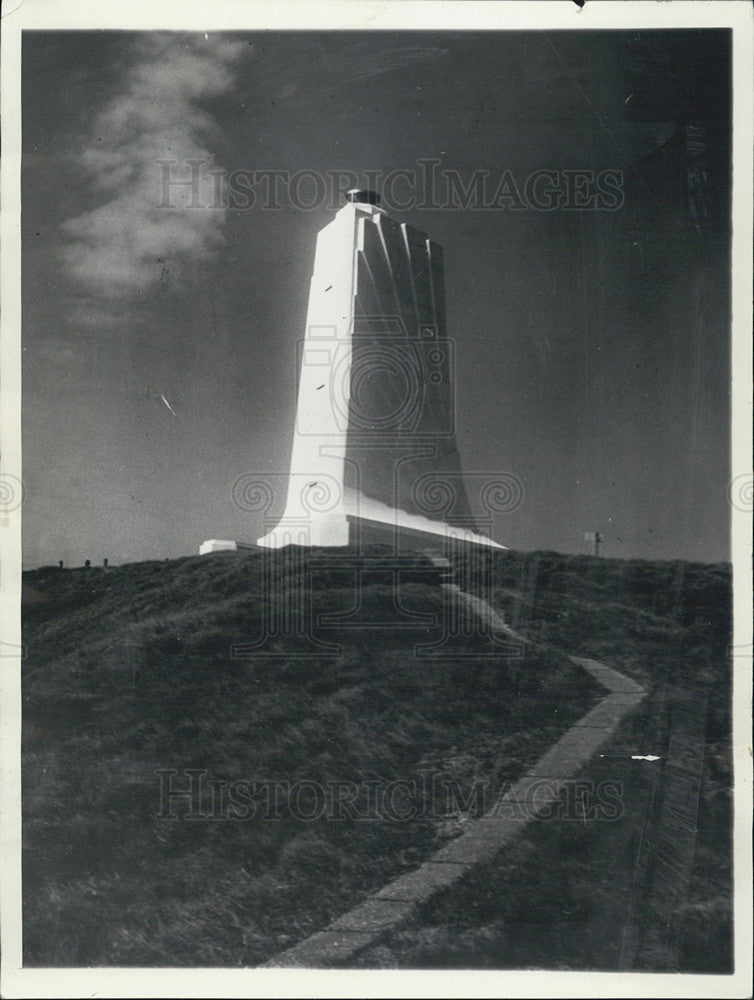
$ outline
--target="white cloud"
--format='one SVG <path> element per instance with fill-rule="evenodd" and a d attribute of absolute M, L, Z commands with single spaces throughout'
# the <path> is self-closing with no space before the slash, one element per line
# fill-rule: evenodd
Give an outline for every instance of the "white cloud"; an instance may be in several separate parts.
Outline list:
<path fill-rule="evenodd" d="M 226 94 L 234 87 L 236 65 L 248 45 L 220 36 L 153 34 L 140 39 L 124 78 L 123 90 L 105 105 L 92 123 L 87 143 L 78 156 L 94 208 L 63 223 L 62 261 L 83 295 L 80 313 L 106 311 L 170 277 L 176 284 L 194 264 L 210 260 L 222 244 L 225 213 L 215 194 L 213 178 L 205 171 L 219 168 L 212 155 L 211 140 L 217 126 L 200 102 Z M 193 192 L 174 183 L 191 177 L 192 168 L 201 179 Z M 165 169 L 164 161 L 172 161 L 170 197 L 165 201 Z M 201 168 L 189 167 L 189 161 L 201 161 Z"/>

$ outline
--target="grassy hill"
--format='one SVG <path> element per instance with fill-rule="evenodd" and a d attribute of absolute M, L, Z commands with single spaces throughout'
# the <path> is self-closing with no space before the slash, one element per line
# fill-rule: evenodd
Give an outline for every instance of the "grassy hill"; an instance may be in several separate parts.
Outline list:
<path fill-rule="evenodd" d="M 313 932 L 401 872 L 410 870 L 461 829 L 466 812 L 484 807 L 471 793 L 481 787 L 488 797 L 514 778 L 601 696 L 601 689 L 561 651 L 600 658 L 643 681 L 657 697 L 636 725 L 658 745 L 671 731 L 673 697 L 690 690 L 704 693 L 704 783 L 692 888 L 703 902 L 729 893 L 729 675 L 725 650 L 731 620 L 728 567 L 636 563 L 540 554 L 490 553 L 482 563 L 457 555 L 455 575 L 462 588 L 484 592 L 512 626 L 532 640 L 523 647 L 496 643 L 478 627 L 460 627 L 436 567 L 417 552 L 395 574 L 384 550 L 374 547 L 365 553 L 235 553 L 85 570 L 44 568 L 25 574 L 23 693 L 24 705 L 24 954 L 29 965 L 255 965 Z M 376 956 L 377 964 L 446 964 L 525 963 L 489 930 L 511 914 L 475 910 L 451 895 L 439 901 L 440 910 Z M 548 919 L 546 893 L 526 883 L 505 889 Z M 632 900 L 612 916 L 625 924 L 641 900 Z M 541 824 L 540 836 L 557 839 L 556 824 Z M 559 855 L 550 842 L 539 845 L 557 867 Z M 456 925 L 460 912 L 471 922 L 459 939 Z M 583 892 L 590 893 L 588 865 L 582 865 Z"/>
<path fill-rule="evenodd" d="M 729 566 L 569 557 L 553 553 L 512 554 L 483 560 L 482 571 L 455 560 L 472 589 L 480 576 L 508 621 L 534 641 L 553 644 L 575 655 L 598 658 L 641 682 L 649 693 L 642 707 L 621 726 L 609 748 L 587 768 L 585 776 L 596 786 L 605 781 L 622 788 L 622 812 L 617 822 L 556 821 L 535 823 L 510 851 L 426 904 L 412 922 L 360 956 L 357 965 L 390 967 L 525 968 L 710 972 L 732 972 L 731 857 L 731 583 Z"/>

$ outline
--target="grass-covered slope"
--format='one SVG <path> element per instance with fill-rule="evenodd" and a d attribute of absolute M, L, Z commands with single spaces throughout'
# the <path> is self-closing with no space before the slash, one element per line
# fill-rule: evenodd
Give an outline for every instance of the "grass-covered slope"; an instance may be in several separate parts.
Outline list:
<path fill-rule="evenodd" d="M 423 907 L 414 920 L 359 957 L 359 965 L 391 967 L 524 968 L 682 971 L 724 973 L 732 970 L 731 767 L 731 579 L 729 566 L 608 560 L 543 553 L 456 559 L 457 570 L 469 587 L 484 590 L 509 622 L 529 638 L 582 656 L 598 658 L 640 681 L 649 693 L 641 708 L 622 725 L 611 746 L 587 768 L 584 777 L 597 789 L 603 781 L 622 788 L 618 816 L 581 819 L 571 812 L 563 818 L 535 823 L 511 849 Z"/>
<path fill-rule="evenodd" d="M 451 600 L 431 562 L 419 555 L 406 560 L 397 578 L 377 546 L 360 559 L 349 553 L 236 553 L 86 570 L 42 569 L 25 574 L 23 693 L 24 703 L 24 954 L 29 965 L 254 965 L 318 929 L 395 875 L 410 869 L 461 829 L 465 811 L 484 808 L 484 799 L 471 793 L 483 786 L 489 799 L 601 696 L 596 684 L 555 648 L 497 646 L 477 628 L 456 628 Z"/>

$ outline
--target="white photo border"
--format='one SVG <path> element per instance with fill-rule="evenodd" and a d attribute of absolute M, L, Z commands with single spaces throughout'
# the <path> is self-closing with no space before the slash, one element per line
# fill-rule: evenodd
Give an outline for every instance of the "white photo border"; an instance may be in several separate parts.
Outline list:
<path fill-rule="evenodd" d="M 589 0 L 581 8 L 568 0 L 399 0 L 366 3 L 361 0 L 279 0 L 275 5 L 261 0 L 213 0 L 213 4 L 181 0 L 134 0 L 104 4 L 101 0 L 16 0 L 3 6 L 1 32 L 2 134 L 0 256 L 2 322 L 0 345 L 0 450 L 3 472 L 22 479 L 21 415 L 21 35 L 23 31 L 105 29 L 207 31 L 283 29 L 425 30 L 578 30 L 692 28 L 732 28 L 733 34 L 732 421 L 732 478 L 751 475 L 752 263 L 752 66 L 752 5 L 746 0 L 673 0 L 669 2 Z M 731 540 L 734 588 L 734 684 L 733 736 L 735 797 L 734 832 L 735 972 L 731 975 L 519 971 L 388 971 L 239 969 L 23 968 L 21 944 L 20 654 L 20 650 L 21 506 L 0 518 L 0 626 L 4 646 L 0 669 L 0 723 L 2 792 L 0 902 L 2 917 L 2 996 L 11 997 L 246 997 L 253 996 L 408 997 L 589 996 L 751 997 L 752 960 L 751 771 L 752 529 L 749 514 L 732 506 Z"/>

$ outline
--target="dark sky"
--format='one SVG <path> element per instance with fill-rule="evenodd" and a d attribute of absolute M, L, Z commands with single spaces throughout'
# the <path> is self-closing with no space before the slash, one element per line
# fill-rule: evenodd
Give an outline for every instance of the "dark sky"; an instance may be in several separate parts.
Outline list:
<path fill-rule="evenodd" d="M 488 171 L 494 187 L 507 170 L 521 193 L 533 171 L 621 172 L 621 204 L 615 209 L 515 206 L 417 207 L 391 212 L 444 245 L 449 335 L 455 342 L 458 446 L 467 472 L 514 474 L 523 483 L 523 503 L 497 520 L 493 537 L 512 548 L 585 552 L 584 531 L 601 531 L 605 556 L 716 561 L 729 558 L 727 488 L 729 480 L 729 37 L 726 31 L 669 32 L 319 33 L 264 32 L 221 36 L 95 32 L 26 34 L 24 50 L 23 274 L 25 565 L 109 557 L 110 563 L 193 554 L 204 538 L 256 539 L 262 519 L 233 505 L 233 485 L 241 475 L 285 473 L 294 427 L 296 342 L 302 337 L 316 233 L 334 214 L 327 198 L 304 211 L 281 186 L 280 208 L 211 205 L 209 186 L 199 191 L 208 207 L 160 209 L 162 159 L 204 161 L 219 170 L 352 171 L 364 182 L 366 171 L 416 170 L 419 159 L 437 159 L 441 176 Z"/>

